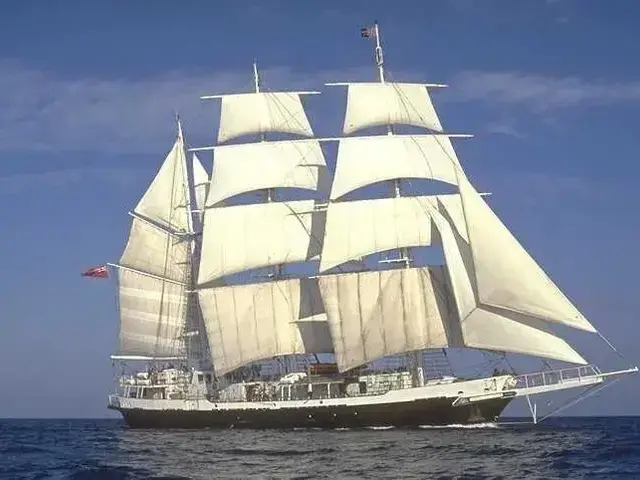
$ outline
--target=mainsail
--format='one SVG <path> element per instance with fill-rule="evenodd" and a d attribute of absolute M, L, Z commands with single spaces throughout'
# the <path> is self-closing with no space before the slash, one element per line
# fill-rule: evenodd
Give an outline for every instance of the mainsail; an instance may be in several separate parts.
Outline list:
<path fill-rule="evenodd" d="M 133 218 L 128 241 L 118 264 L 113 266 L 118 270 L 118 292 L 120 319 L 118 356 L 148 358 L 184 357 L 188 354 L 185 340 L 187 332 L 190 307 L 190 284 L 192 280 L 192 227 L 190 193 L 181 128 L 178 136 L 155 178 L 131 214 Z"/>

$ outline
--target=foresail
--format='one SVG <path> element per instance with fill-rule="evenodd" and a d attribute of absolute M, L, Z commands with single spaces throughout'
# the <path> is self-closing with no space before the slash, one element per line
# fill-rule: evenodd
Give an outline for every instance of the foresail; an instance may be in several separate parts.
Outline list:
<path fill-rule="evenodd" d="M 313 200 L 278 202 L 209 208 L 204 218 L 203 242 L 198 281 L 199 285 L 204 285 L 226 275 L 257 268 L 311 260 L 319 255 L 324 225 L 324 212 L 313 212 L 315 203 Z"/>
<path fill-rule="evenodd" d="M 185 356 L 184 330 L 187 300 L 186 286 L 146 275 L 120 267 L 118 274 L 119 309 L 120 317 L 118 354 L 123 355 L 151 357 Z"/>
<path fill-rule="evenodd" d="M 394 125 L 409 125 L 426 128 L 434 131 L 442 132 L 442 126 L 434 108 L 426 85 L 405 83 L 385 82 L 387 83 L 348 83 L 347 110 L 343 130 L 343 134 L 349 134 L 368 127 Z"/>
<path fill-rule="evenodd" d="M 471 252 L 468 245 L 440 212 L 448 213 L 441 202 L 438 207 L 429 205 L 429 211 L 441 235 L 445 257 L 446 266 L 451 284 L 450 290 L 455 301 L 464 345 L 470 347 L 505 352 L 525 354 L 580 364 L 588 363 L 568 343 L 554 334 L 545 322 L 530 316 L 518 314 L 482 304 L 477 297 L 477 287 L 473 273 L 474 267 Z"/>
<path fill-rule="evenodd" d="M 214 368 L 217 374 L 221 375 L 253 362 L 289 354 L 332 353 L 333 346 L 317 285 L 314 280 L 287 279 L 264 283 L 202 289 L 198 292 L 206 326 Z"/>
<path fill-rule="evenodd" d="M 381 181 L 406 178 L 432 179 L 456 185 L 456 168 L 459 161 L 447 135 L 386 135 L 382 136 L 366 136 L 340 139 L 336 168 L 330 198 L 334 200 L 356 189 Z"/>
<path fill-rule="evenodd" d="M 219 146 L 215 148 L 215 156 L 210 191 L 207 201 L 207 206 L 213 206 L 223 200 L 242 193 L 271 188 L 298 188 L 312 190 L 318 190 L 319 170 L 327 166 L 318 140 L 311 140 L 278 141 Z"/>
<path fill-rule="evenodd" d="M 263 134 L 273 132 L 279 132 L 311 137 L 313 133 L 302 104 L 299 93 L 291 92 L 261 92 L 226 95 L 222 96 L 218 142 L 222 143 L 234 138 L 250 134 Z"/>
<path fill-rule="evenodd" d="M 190 257 L 189 244 L 185 237 L 173 235 L 147 222 L 134 218 L 132 222 L 131 230 L 127 244 L 119 262 L 120 266 L 151 275 L 186 284 L 188 280 L 188 271 Z"/>
<path fill-rule="evenodd" d="M 186 181 L 184 163 L 184 150 L 180 137 L 174 144 L 153 181 L 134 210 L 136 214 L 169 230 L 185 232 L 189 230 L 187 203 Z"/>
<path fill-rule="evenodd" d="M 438 348 L 450 346 L 462 346 L 455 309 L 451 310 L 447 294 L 447 280 L 442 267 L 423 267 L 391 270 L 358 272 L 321 276 L 319 283 L 327 314 L 337 361 L 340 371 L 346 371 L 385 356 L 427 348 Z"/>
<path fill-rule="evenodd" d="M 521 245 L 488 206 L 464 175 L 460 175 L 460 192 L 467 221 L 479 302 L 483 304 L 552 322 L 591 332 L 597 331 L 591 324 L 566 297 Z"/>
<path fill-rule="evenodd" d="M 118 294 L 120 318 L 119 354 L 152 357 L 185 356 L 186 350 L 184 334 L 187 322 L 189 297 L 188 291 L 191 280 L 191 222 L 188 205 L 187 173 L 181 129 L 179 124 L 180 134 L 151 184 L 135 208 L 128 240 L 118 264 Z"/>

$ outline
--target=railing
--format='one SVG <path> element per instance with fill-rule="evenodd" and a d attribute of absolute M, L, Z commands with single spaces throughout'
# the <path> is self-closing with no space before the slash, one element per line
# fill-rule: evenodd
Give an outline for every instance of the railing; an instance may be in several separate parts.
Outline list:
<path fill-rule="evenodd" d="M 600 371 L 594 365 L 585 365 L 587 366 L 574 367 L 535 373 L 523 374 L 516 377 L 516 388 L 525 388 L 547 386 L 563 383 L 580 383 L 585 376 L 591 378 L 600 374 Z"/>

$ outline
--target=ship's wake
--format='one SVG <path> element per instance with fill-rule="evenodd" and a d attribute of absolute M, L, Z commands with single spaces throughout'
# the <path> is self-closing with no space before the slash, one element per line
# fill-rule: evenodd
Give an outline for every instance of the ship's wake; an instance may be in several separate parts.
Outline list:
<path fill-rule="evenodd" d="M 419 425 L 418 428 L 423 429 L 496 429 L 501 427 L 498 423 L 492 422 L 485 422 L 487 423 L 464 424 L 433 425 Z"/>

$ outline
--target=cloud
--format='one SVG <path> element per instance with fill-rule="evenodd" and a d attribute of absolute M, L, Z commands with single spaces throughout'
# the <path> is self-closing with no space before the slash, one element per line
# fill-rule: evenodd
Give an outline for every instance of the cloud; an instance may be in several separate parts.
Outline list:
<path fill-rule="evenodd" d="M 173 122 L 174 111 L 179 111 L 184 120 L 189 138 L 213 139 L 216 122 L 216 104 L 199 100 L 200 95 L 251 91 L 253 84 L 250 64 L 246 71 L 202 73 L 170 72 L 156 77 L 136 79 L 65 78 L 22 67 L 14 63 L 0 63 L 0 91 L 4 92 L 0 99 L 0 150 L 41 152 L 68 151 L 96 151 L 116 153 L 155 152 L 171 138 L 175 129 Z M 298 73 L 287 67 L 265 69 L 261 74 L 264 84 L 272 89 L 318 89 L 324 81 L 367 78 L 370 69 L 356 69 L 345 72 L 323 72 L 311 75 Z"/>
<path fill-rule="evenodd" d="M 184 121 L 188 139 L 193 146 L 211 143 L 217 124 L 217 104 L 198 99 L 203 94 L 251 91 L 253 85 L 251 69 L 227 72 L 186 72 L 176 71 L 152 77 L 132 79 L 118 78 L 67 78 L 9 63 L 0 62 L 0 151 L 50 153 L 81 151 L 109 153 L 156 153 L 165 149 L 174 135 L 173 114 L 178 110 Z M 566 78 L 508 72 L 469 71 L 452 76 L 449 91 L 438 94 L 438 101 L 486 103 L 492 105 L 507 105 L 547 114 L 550 110 L 585 105 L 603 105 L 618 102 L 640 100 L 640 82 L 610 83 L 571 77 Z M 302 73 L 286 67 L 264 69 L 261 76 L 268 89 L 319 89 L 327 81 L 371 79 L 371 67 L 364 66 L 345 71 L 326 71 Z M 495 122 L 488 127 L 488 131 L 515 136 L 521 135 L 513 127 L 502 122 Z M 426 74 L 414 71 L 397 72 L 393 77 L 407 81 L 418 79 L 429 80 Z M 332 112 L 343 105 L 316 104 L 319 111 Z M 338 124 L 340 115 L 331 115 L 331 122 Z"/>
<path fill-rule="evenodd" d="M 125 187 L 142 179 L 148 180 L 154 172 L 150 169 L 124 168 L 78 168 L 27 174 L 17 174 L 0 177 L 0 194 L 8 195 L 21 193 L 27 189 L 40 188 L 53 188 L 68 187 L 72 185 L 81 183 L 104 182 L 119 187 Z"/>
<path fill-rule="evenodd" d="M 499 199 L 508 199 L 510 203 L 519 202 L 528 207 L 537 207 L 543 204 L 550 207 L 569 202 L 574 203 L 579 203 L 593 197 L 598 190 L 590 180 L 577 176 L 564 176 L 532 172 L 508 172 L 494 175 L 489 181 L 494 196 Z"/>
<path fill-rule="evenodd" d="M 484 130 L 488 133 L 508 136 L 513 137 L 520 139 L 526 138 L 524 134 L 517 130 L 513 122 L 502 120 L 500 121 L 490 122 L 485 126 Z"/>
<path fill-rule="evenodd" d="M 640 81 L 624 82 L 607 82 L 603 80 L 588 80 L 578 77 L 552 77 L 533 74 L 524 74 L 513 72 L 492 72 L 468 71 L 455 76 L 450 83 L 452 88 L 446 99 L 454 101 L 482 101 L 505 105 L 521 106 L 537 112 L 544 112 L 552 109 L 582 106 L 604 105 L 632 101 L 640 101 Z"/>

